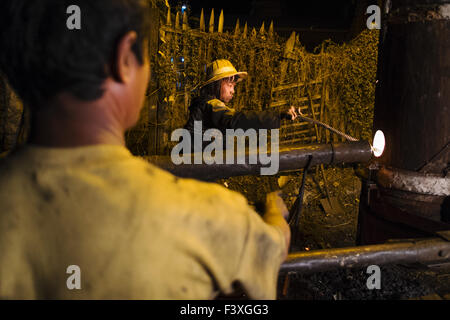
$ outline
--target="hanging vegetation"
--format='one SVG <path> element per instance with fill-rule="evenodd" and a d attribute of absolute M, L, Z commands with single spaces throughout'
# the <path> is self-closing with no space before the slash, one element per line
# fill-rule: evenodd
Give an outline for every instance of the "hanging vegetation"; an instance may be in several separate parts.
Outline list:
<path fill-rule="evenodd" d="M 238 20 L 234 31 L 223 31 L 224 14 L 221 12 L 218 20 L 213 10 L 207 20 L 203 10 L 197 28 L 191 29 L 186 12 L 182 15 L 180 10 L 174 16 L 169 9 L 160 28 L 160 40 L 157 63 L 159 94 L 164 106 L 165 119 L 158 125 L 163 127 L 165 147 L 152 152 L 167 153 L 171 148 L 170 135 L 173 130 L 183 126 L 188 116 L 188 107 L 191 100 L 197 93 L 198 86 L 204 81 L 206 64 L 216 59 L 229 59 L 237 69 L 248 72 L 249 78 L 237 86 L 235 98 L 230 105 L 238 110 L 263 110 L 268 108 L 285 109 L 292 105 L 301 107 L 303 112 L 310 116 L 329 123 L 333 126 L 357 138 L 370 139 L 373 114 L 377 64 L 378 40 L 378 30 L 365 30 L 349 43 L 340 45 L 327 41 L 317 48 L 314 53 L 307 52 L 301 43 L 301 36 L 293 33 L 287 41 L 273 32 L 273 22 L 267 29 L 264 23 L 258 30 L 248 28 L 247 24 L 241 26 Z M 318 128 L 318 134 L 310 123 L 295 123 L 282 126 L 281 135 L 281 144 L 335 141 L 342 139 Z"/>
<path fill-rule="evenodd" d="M 188 107 L 192 98 L 198 93 L 198 87 L 205 79 L 205 67 L 211 61 L 221 58 L 230 60 L 237 69 L 248 72 L 248 79 L 237 86 L 235 96 L 230 105 L 238 110 L 287 109 L 290 105 L 298 106 L 308 116 L 327 123 L 357 138 L 371 139 L 375 90 L 379 31 L 367 30 L 348 43 L 339 45 L 327 40 L 313 52 L 307 52 L 301 43 L 301 36 L 293 32 L 289 39 L 280 38 L 274 31 L 273 22 L 267 27 L 264 22 L 258 30 L 236 22 L 235 30 L 223 31 L 224 13 L 216 15 L 212 11 L 208 18 L 203 11 L 200 19 L 192 19 L 197 25 L 192 29 L 186 11 L 173 13 L 165 0 L 152 0 L 161 17 L 157 52 L 152 52 L 152 67 L 157 79 L 155 88 L 149 91 L 140 124 L 126 134 L 127 146 L 136 154 L 168 154 L 175 143 L 170 141 L 172 131 L 183 126 L 188 117 Z M 318 133 L 310 123 L 296 122 L 282 125 L 280 138 L 282 144 L 339 141 L 343 139 L 318 127 Z M 0 138 L 3 142 L 11 130 L 10 126 L 6 129 L 6 121 L 0 121 Z M 156 118 L 152 120 L 148 115 L 150 107 L 156 109 Z M 157 96 L 157 103 L 149 101 Z M 6 101 L 6 92 L 0 98 Z M 11 109 L 5 102 L 2 107 Z M 11 149 L 2 145 L 2 150 Z"/>

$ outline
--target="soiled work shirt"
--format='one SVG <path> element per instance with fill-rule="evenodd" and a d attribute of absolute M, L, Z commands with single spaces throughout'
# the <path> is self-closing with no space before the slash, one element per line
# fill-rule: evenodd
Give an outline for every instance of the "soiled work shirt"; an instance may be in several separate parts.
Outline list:
<path fill-rule="evenodd" d="M 225 294 L 232 293 L 234 283 L 240 283 L 251 298 L 264 299 L 275 298 L 277 274 L 285 248 L 282 232 L 278 229 L 268 225 L 248 206 L 244 197 L 218 185 L 177 178 L 134 156 L 125 147 L 102 145 L 67 149 L 55 149 L 27 146 L 0 162 L 0 298 L 48 299 L 213 299 L 219 291 Z M 67 288 L 77 284 L 77 274 L 79 274 L 81 290 Z M 72 269 L 66 270 L 73 265 L 80 267 L 80 274 Z"/>

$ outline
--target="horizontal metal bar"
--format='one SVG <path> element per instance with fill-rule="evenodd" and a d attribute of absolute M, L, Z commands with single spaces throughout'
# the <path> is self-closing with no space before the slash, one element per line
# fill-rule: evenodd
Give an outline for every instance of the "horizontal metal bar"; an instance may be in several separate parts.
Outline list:
<path fill-rule="evenodd" d="M 410 192 L 440 196 L 446 196 L 450 195 L 450 177 L 444 177 L 434 174 L 428 174 L 393 168 L 388 168 L 382 167 L 377 173 L 376 180 L 380 186 L 387 188 L 401 190 Z"/>
<path fill-rule="evenodd" d="M 304 121 L 300 121 L 302 122 L 295 121 L 297 122 L 292 122 L 286 125 L 282 125 L 280 128 L 283 130 L 296 128 L 297 127 L 308 126 L 312 126 L 311 123 Z M 315 114 L 318 115 L 318 113 Z"/>
<path fill-rule="evenodd" d="M 280 146 L 303 143 L 311 143 L 317 140 L 316 136 L 315 135 L 313 136 L 306 136 L 294 139 L 286 140 L 282 140 L 284 141 L 280 142 Z M 293 171 L 295 171 L 294 169 Z"/>
<path fill-rule="evenodd" d="M 293 253 L 289 254 L 285 262 L 281 265 L 280 272 L 283 273 L 289 272 L 310 273 L 341 269 L 362 267 L 372 265 L 398 264 L 409 263 L 433 263 L 450 261 L 450 242 L 439 238 L 431 238 L 429 239 L 419 239 L 375 245 L 353 247 L 334 249 L 318 250 Z"/>
<path fill-rule="evenodd" d="M 305 146 L 296 146 L 287 148 L 283 148 L 278 152 L 278 157 L 270 158 L 273 161 L 278 161 L 278 172 L 297 170 L 304 168 L 308 162 L 310 156 L 313 156 L 311 166 L 322 164 L 363 163 L 370 161 L 372 157 L 372 151 L 369 143 L 364 141 L 330 144 L 316 144 Z M 261 164 L 259 155 L 256 153 L 257 163 L 251 165 L 250 160 L 253 153 L 245 154 L 245 164 L 226 164 L 224 151 L 223 164 L 207 164 L 202 162 L 201 164 L 194 164 L 194 155 L 190 153 L 191 164 L 186 164 L 174 165 L 170 156 L 156 156 L 144 157 L 150 162 L 180 177 L 193 178 L 209 181 L 235 176 L 250 175 L 259 175 L 261 168 L 268 167 L 272 164 Z"/>
<path fill-rule="evenodd" d="M 285 140 L 288 137 L 296 136 L 301 135 L 310 134 L 315 135 L 313 130 L 315 129 L 313 128 L 307 128 L 309 129 L 295 131 L 282 133 L 281 135 Z"/>
<path fill-rule="evenodd" d="M 288 104 L 288 100 L 276 100 L 278 101 L 273 101 L 270 105 L 270 107 L 272 107 L 284 105 Z M 295 101 L 297 105 L 298 104 L 304 102 L 308 102 L 310 101 L 309 97 L 303 97 L 305 98 L 301 98 Z M 312 100 L 319 100 L 321 99 L 321 95 L 316 95 L 312 97 Z M 304 106 L 305 108 L 309 108 L 309 106 Z M 316 103 L 315 105 L 317 105 Z"/>
<path fill-rule="evenodd" d="M 318 84 L 322 83 L 323 78 L 318 80 L 314 80 L 309 82 L 303 82 L 291 84 L 281 85 L 272 89 L 272 93 L 275 92 L 291 89 L 295 88 L 300 87 L 306 86 L 312 84 Z"/>

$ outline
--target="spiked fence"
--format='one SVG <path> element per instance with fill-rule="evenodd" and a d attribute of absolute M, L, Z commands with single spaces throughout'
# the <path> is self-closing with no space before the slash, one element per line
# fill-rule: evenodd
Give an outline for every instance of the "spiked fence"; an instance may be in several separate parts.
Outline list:
<path fill-rule="evenodd" d="M 169 7 L 166 15 L 161 15 L 158 9 L 154 10 L 152 19 L 153 23 L 150 40 L 150 55 L 152 63 L 152 77 L 140 123 L 126 134 L 127 145 L 133 153 L 141 155 L 168 154 L 175 143 L 170 141 L 172 131 L 183 126 L 187 119 L 189 102 L 197 93 L 199 84 L 205 80 L 205 65 L 217 58 L 229 59 L 237 69 L 249 72 L 249 77 L 235 88 L 237 92 L 231 106 L 238 110 L 286 109 L 292 105 L 300 107 L 306 115 L 328 123 L 341 130 L 358 137 L 370 131 L 374 99 L 378 35 L 377 31 L 368 31 L 353 43 L 339 46 L 327 41 L 314 53 L 307 52 L 301 44 L 299 35 L 293 32 L 287 41 L 275 34 L 273 21 L 267 29 L 264 21 L 258 29 L 236 20 L 235 28 L 226 30 L 224 26 L 225 16 L 223 10 L 217 16 L 213 9 L 207 18 L 203 9 L 199 18 L 189 17 L 186 11 L 173 13 Z M 286 122 L 282 125 L 280 139 L 282 145 L 302 143 L 340 141 L 339 137 L 305 122 Z M 7 129 L 3 120 L 0 124 L 0 138 L 4 140 Z"/>
<path fill-rule="evenodd" d="M 229 59 L 237 69 L 247 71 L 249 75 L 246 81 L 239 84 L 232 106 L 238 110 L 288 109 L 292 105 L 301 107 L 303 112 L 322 121 L 337 117 L 329 107 L 332 102 L 325 80 L 332 75 L 323 70 L 326 59 L 324 45 L 318 54 L 307 53 L 300 43 L 299 36 L 294 31 L 286 42 L 274 32 L 274 25 L 271 21 L 267 30 L 264 21 L 259 29 L 249 28 L 246 22 L 242 28 L 238 19 L 233 30 L 224 30 L 224 11 L 219 12 L 218 21 L 213 8 L 208 19 L 202 9 L 196 28 L 191 28 L 186 10 L 183 14 L 179 11 L 172 15 L 170 7 L 164 20 L 160 22 L 159 31 L 160 41 L 157 49 L 158 57 L 154 70 L 158 75 L 158 116 L 148 120 L 138 131 L 148 130 L 155 133 L 150 136 L 153 141 L 149 141 L 149 154 L 166 154 L 174 144 L 170 140 L 170 135 L 173 130 L 183 126 L 188 116 L 188 107 L 192 98 L 196 95 L 198 86 L 205 80 L 205 67 L 209 62 L 220 58 Z M 284 123 L 281 129 L 281 144 L 304 143 L 321 141 L 321 129 L 306 123 Z M 323 135 L 323 139 L 338 140 L 340 138 Z"/>

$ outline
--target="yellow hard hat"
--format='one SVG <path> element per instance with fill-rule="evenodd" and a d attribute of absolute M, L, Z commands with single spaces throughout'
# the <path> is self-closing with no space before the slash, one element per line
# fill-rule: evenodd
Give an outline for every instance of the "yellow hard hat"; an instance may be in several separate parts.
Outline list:
<path fill-rule="evenodd" d="M 237 82 L 241 81 L 247 77 L 247 72 L 238 72 L 234 67 L 231 62 L 225 59 L 218 59 L 211 63 L 207 67 L 207 80 L 200 86 L 203 87 L 215 81 L 226 78 L 234 76 L 238 76 Z"/>

